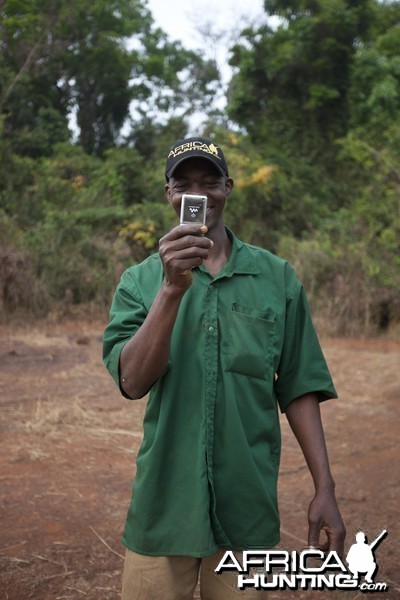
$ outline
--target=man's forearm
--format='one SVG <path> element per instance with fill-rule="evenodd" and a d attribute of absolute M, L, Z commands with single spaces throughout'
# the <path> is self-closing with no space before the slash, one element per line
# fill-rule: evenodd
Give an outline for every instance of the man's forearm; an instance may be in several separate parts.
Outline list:
<path fill-rule="evenodd" d="M 213 242 L 203 235 L 208 232 L 206 226 L 197 224 L 176 226 L 159 241 L 159 252 L 164 271 L 164 277 L 162 285 L 143 324 L 134 336 L 123 348 L 120 358 L 120 384 L 129 397 L 133 399 L 143 397 L 166 368 L 170 352 L 171 337 L 182 298 L 192 283 L 193 278 L 192 269 L 208 258 L 209 249 L 213 247 Z"/>
<path fill-rule="evenodd" d="M 309 506 L 308 513 L 309 528 L 308 533 L 308 542 L 310 546 L 320 547 L 320 533 L 322 529 L 326 534 L 327 540 L 322 547 L 327 550 L 335 550 L 342 557 L 346 531 L 335 497 L 335 485 L 330 470 L 328 457 L 318 401 L 316 394 L 307 394 L 291 402 L 286 410 L 286 416 L 302 450 L 314 482 L 315 490 L 315 495 Z"/>
<path fill-rule="evenodd" d="M 292 401 L 288 406 L 285 413 L 291 428 L 298 441 L 303 453 L 313 479 L 316 490 L 322 487 L 334 487 L 334 483 L 330 470 L 318 399 L 316 394 L 308 394 Z"/>
<path fill-rule="evenodd" d="M 165 369 L 169 360 L 171 336 L 184 292 L 169 285 L 164 281 L 143 324 L 135 335 L 123 348 L 120 358 L 120 384 L 130 398 L 135 399 L 143 397 Z"/>

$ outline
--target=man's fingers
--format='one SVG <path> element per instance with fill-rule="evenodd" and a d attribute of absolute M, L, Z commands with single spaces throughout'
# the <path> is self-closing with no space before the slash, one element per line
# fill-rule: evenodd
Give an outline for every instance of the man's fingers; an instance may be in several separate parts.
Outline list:
<path fill-rule="evenodd" d="M 168 243 L 168 248 L 174 251 L 178 251 L 185 248 L 196 247 L 209 249 L 214 243 L 208 238 L 200 236 L 190 235 L 186 236 L 182 237 L 175 240 L 169 240 L 167 243 L 165 240 L 160 244 L 161 248 L 166 247 Z"/>
<path fill-rule="evenodd" d="M 186 226 L 186 235 L 180 235 L 176 238 L 176 229 L 180 231 L 178 226 L 160 240 L 159 247 L 160 257 L 165 265 L 169 264 L 172 260 L 193 257 L 200 257 L 205 260 L 208 256 L 208 252 L 213 245 L 212 240 L 201 235 L 194 235 L 193 230 L 199 232 L 201 228 L 193 226 Z M 193 232 L 188 234 L 188 230 Z M 207 231 L 206 227 L 203 228 Z"/>
<path fill-rule="evenodd" d="M 336 551 L 340 557 L 343 555 L 346 530 L 342 519 L 333 493 L 325 494 L 320 493 L 316 495 L 310 504 L 308 514 L 309 529 L 308 540 L 309 545 L 319 549 L 325 552 L 330 551 Z M 320 541 L 321 530 L 324 534 L 324 540 Z"/>
<path fill-rule="evenodd" d="M 194 224 L 193 225 L 187 224 L 179 225 L 175 227 L 164 236 L 163 239 L 170 240 L 176 240 L 185 236 L 191 235 L 194 236 L 201 236 L 205 234 L 209 229 L 204 225 Z"/>
<path fill-rule="evenodd" d="M 203 260 L 207 259 L 209 252 L 207 248 L 192 247 L 186 248 L 176 252 L 170 251 L 164 254 L 162 258 L 165 266 L 167 270 L 176 266 L 180 269 L 181 261 L 191 261 L 191 266 L 198 266 Z"/>
<path fill-rule="evenodd" d="M 333 551 L 337 552 L 339 557 L 343 556 L 344 551 L 345 529 L 338 526 L 338 528 L 334 529 L 328 526 L 313 524 L 310 523 L 309 530 L 308 541 L 309 547 L 318 549 L 324 552 Z M 320 540 L 321 531 L 326 535 L 326 540 Z"/>
<path fill-rule="evenodd" d="M 208 258 L 209 251 L 213 244 L 210 239 L 197 236 L 186 236 L 176 240 L 161 240 L 159 249 L 161 258 L 164 265 L 165 270 L 169 273 L 173 271 L 182 271 L 199 265 Z"/>
<path fill-rule="evenodd" d="M 177 260 L 175 264 L 176 270 L 177 272 L 185 274 L 188 270 L 190 270 L 194 267 L 198 266 L 202 263 L 202 259 L 199 257 L 194 257 L 190 259 L 187 259 Z"/>
<path fill-rule="evenodd" d="M 191 269 L 200 265 L 208 258 L 210 248 L 213 246 L 213 241 L 203 236 L 208 230 L 206 226 L 195 225 L 181 225 L 177 226 L 173 229 L 160 240 L 159 247 L 159 252 L 163 265 L 166 278 L 169 283 L 174 283 L 179 289 L 188 288 L 192 281 Z"/>
<path fill-rule="evenodd" d="M 331 530 L 328 534 L 329 550 L 336 551 L 339 557 L 342 557 L 344 553 L 344 544 L 346 532 L 344 525 L 339 526 L 335 529 Z"/>
<path fill-rule="evenodd" d="M 308 543 L 309 547 L 318 548 L 319 548 L 320 540 L 319 541 L 320 535 L 320 523 L 313 522 L 309 521 Z"/>

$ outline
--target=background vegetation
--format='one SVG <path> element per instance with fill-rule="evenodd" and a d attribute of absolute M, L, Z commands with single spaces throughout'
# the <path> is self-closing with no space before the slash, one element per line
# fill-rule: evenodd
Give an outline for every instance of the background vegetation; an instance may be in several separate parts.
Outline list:
<path fill-rule="evenodd" d="M 400 3 L 371 0 L 265 0 L 265 23 L 246 28 L 231 47 L 230 60 L 234 72 L 226 93 L 226 110 L 217 110 L 213 99 L 222 92 L 219 65 L 170 41 L 154 24 L 145 0 L 51 0 L 5 0 L 0 3 L 0 316 L 7 320 L 14 314 L 27 319 L 55 311 L 62 317 L 80 306 L 91 316 L 107 310 L 122 269 L 157 250 L 158 238 L 174 224 L 174 216 L 163 198 L 163 164 L 169 145 L 190 131 L 190 118 L 196 110 L 205 116 L 196 133 L 212 136 L 224 147 L 236 187 L 228 208 L 227 222 L 243 240 L 265 247 L 289 259 L 299 271 L 320 324 L 329 333 L 399 332 L 400 313 Z M 267 15 L 278 15 L 280 25 L 273 29 L 268 25 Z"/>

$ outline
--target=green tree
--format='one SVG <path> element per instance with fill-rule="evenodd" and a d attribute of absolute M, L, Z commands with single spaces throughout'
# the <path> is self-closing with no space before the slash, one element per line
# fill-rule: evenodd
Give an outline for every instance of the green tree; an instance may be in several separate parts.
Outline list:
<path fill-rule="evenodd" d="M 54 0 L 50 3 L 40 0 L 6 0 L 0 7 L 0 112 L 6 116 L 4 133 L 17 142 L 20 134 L 26 138 L 17 150 L 36 156 L 43 148 L 34 141 L 43 123 L 39 111 L 45 109 L 59 112 L 59 126 L 64 123 L 64 132 L 69 114 L 74 113 L 79 130 L 79 142 L 87 152 L 100 154 L 120 141 L 121 129 L 128 119 L 130 106 L 133 101 L 137 120 L 151 111 L 155 115 L 181 110 L 183 116 L 199 106 L 206 107 L 213 90 L 212 82 L 217 76 L 213 62 L 184 49 L 180 44 L 172 44 L 160 29 L 155 29 L 151 15 L 143 0 L 119 0 L 113 3 L 106 0 L 77 0 L 72 4 L 64 0 Z M 44 149 L 45 153 L 51 152 L 51 138 L 48 147 Z"/>
<path fill-rule="evenodd" d="M 233 119 L 246 129 L 256 143 L 264 143 L 297 155 L 307 154 L 312 159 L 324 152 L 333 140 L 346 132 L 349 114 L 348 105 L 348 94 L 352 61 L 357 46 L 368 32 L 370 9 L 370 0 L 355 2 L 351 0 L 298 0 L 294 3 L 283 0 L 265 0 L 264 4 L 267 15 L 280 17 L 281 23 L 275 31 L 268 24 L 256 29 L 249 29 L 244 32 L 244 43 L 239 43 L 233 49 L 231 64 L 238 70 L 231 83 L 228 111 Z"/>
<path fill-rule="evenodd" d="M 395 2 L 388 5 L 375 5 L 375 17 L 373 21 L 374 38 L 357 49 L 352 67 L 351 84 L 349 91 L 350 111 L 350 129 L 357 129 L 359 135 L 380 146 L 388 141 L 386 133 L 393 123 L 399 122 L 400 116 L 400 2 Z"/>

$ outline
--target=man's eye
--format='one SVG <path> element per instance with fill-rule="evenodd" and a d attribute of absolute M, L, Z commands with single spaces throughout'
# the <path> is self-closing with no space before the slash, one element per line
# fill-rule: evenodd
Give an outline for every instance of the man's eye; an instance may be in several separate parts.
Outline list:
<path fill-rule="evenodd" d="M 210 188 L 215 187 L 217 187 L 219 183 L 219 181 L 207 181 L 206 183 L 206 187 Z"/>

